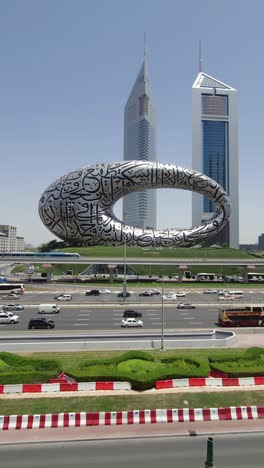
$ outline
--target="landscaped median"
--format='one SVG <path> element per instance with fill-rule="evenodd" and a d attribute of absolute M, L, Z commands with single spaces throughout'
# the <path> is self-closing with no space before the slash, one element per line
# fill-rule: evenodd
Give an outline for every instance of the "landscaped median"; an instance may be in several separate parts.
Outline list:
<path fill-rule="evenodd" d="M 190 352 L 183 350 L 179 351 L 155 352 L 131 351 L 124 353 L 120 352 L 104 355 L 97 353 L 71 353 L 70 357 L 65 358 L 63 354 L 52 354 L 53 359 L 44 359 L 45 353 L 37 357 L 26 357 L 4 352 L 0 353 L 0 385 L 45 384 L 56 379 L 59 374 L 64 372 L 75 382 L 79 384 L 93 382 L 128 382 L 134 391 L 144 391 L 155 387 L 156 381 L 171 381 L 177 380 L 179 385 L 190 378 L 194 383 L 196 378 L 199 386 L 199 382 L 210 384 L 210 377 L 220 377 L 235 379 L 247 378 L 249 384 L 253 378 L 264 377 L 264 348 L 251 348 L 245 351 L 239 350 L 199 350 Z"/>
<path fill-rule="evenodd" d="M 252 389 L 225 392 L 208 390 L 200 391 L 188 389 L 188 394 L 184 387 L 211 386 L 250 385 L 262 385 L 264 381 L 264 349 L 252 348 L 247 350 L 188 350 L 159 352 L 161 351 L 143 352 L 139 351 L 100 353 L 91 352 L 69 353 L 40 353 L 29 356 L 24 356 L 7 353 L 0 353 L 0 391 L 4 393 L 33 391 L 32 395 L 0 395 L 0 414 L 4 425 L 9 425 L 10 416 L 19 417 L 15 425 L 37 424 L 38 420 L 47 421 L 70 421 L 70 416 L 62 416 L 58 419 L 57 414 L 79 414 L 71 417 L 75 421 L 83 421 L 87 418 L 84 414 L 94 414 L 100 412 L 100 420 L 106 420 L 102 413 L 113 413 L 113 421 L 123 419 L 119 413 L 146 411 L 148 416 L 154 412 L 175 411 L 167 414 L 189 415 L 208 414 L 205 410 L 210 409 L 210 416 L 214 408 L 242 407 L 238 410 L 250 417 L 262 416 L 262 407 L 264 403 L 264 392 L 256 389 Z M 182 389 L 176 393 L 165 392 L 165 382 L 171 382 Z M 33 394 L 40 391 L 46 393 L 51 390 L 62 393 L 57 398 L 49 393 L 45 399 L 42 394 Z M 61 382 L 57 376 L 64 372 L 71 378 L 71 382 Z M 103 390 L 102 394 L 98 395 L 85 393 L 96 390 Z M 117 395 L 108 395 L 107 390 L 120 390 Z M 74 396 L 63 396 L 65 391 L 75 391 Z M 161 382 L 158 391 L 153 390 L 157 381 Z M 261 408 L 253 411 L 244 408 L 251 406 Z M 131 387 L 133 392 L 128 391 Z"/>

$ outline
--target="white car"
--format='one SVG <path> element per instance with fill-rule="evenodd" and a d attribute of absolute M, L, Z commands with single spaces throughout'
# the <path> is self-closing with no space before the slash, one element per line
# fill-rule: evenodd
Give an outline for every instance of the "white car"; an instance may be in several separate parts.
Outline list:
<path fill-rule="evenodd" d="M 24 310 L 24 306 L 23 305 L 15 304 L 5 304 L 2 306 L 2 310 L 5 311 L 20 311 Z"/>
<path fill-rule="evenodd" d="M 140 320 L 133 318 L 126 318 L 128 319 L 123 319 L 121 323 L 121 327 L 143 327 L 143 322 Z"/>
<path fill-rule="evenodd" d="M 0 314 L 0 324 L 14 324 L 19 322 L 19 316 L 15 315 L 11 312 L 7 312 L 1 311 Z"/>
<path fill-rule="evenodd" d="M 153 295 L 160 295 L 161 293 L 162 292 L 158 289 L 154 289 L 156 288 L 149 290 L 151 291 Z"/>
<path fill-rule="evenodd" d="M 235 298 L 235 296 L 231 294 L 227 293 L 226 293 L 222 295 L 218 295 L 218 300 L 234 300 Z"/>
<path fill-rule="evenodd" d="M 176 293 L 176 297 L 186 297 L 186 293 L 184 292 L 176 292 L 175 295 Z"/>
<path fill-rule="evenodd" d="M 68 301 L 72 300 L 72 295 L 70 294 L 63 294 L 56 296 L 55 299 L 61 301 Z"/>
<path fill-rule="evenodd" d="M 163 297 L 164 300 L 176 300 L 177 298 L 176 294 L 174 293 L 167 293 L 169 294 L 164 294 Z"/>
<path fill-rule="evenodd" d="M 177 305 L 177 308 L 180 309 L 194 309 L 197 307 L 193 304 L 187 303 L 181 303 Z"/>
<path fill-rule="evenodd" d="M 111 294 L 111 290 L 104 288 L 99 290 L 100 294 Z"/>

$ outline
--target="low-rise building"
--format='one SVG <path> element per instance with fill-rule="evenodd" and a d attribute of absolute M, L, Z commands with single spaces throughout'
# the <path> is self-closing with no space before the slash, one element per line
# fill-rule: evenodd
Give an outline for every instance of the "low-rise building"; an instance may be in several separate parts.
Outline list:
<path fill-rule="evenodd" d="M 5 225 L 0 225 L 0 252 L 20 252 L 24 251 L 24 238 L 20 236 L 17 236 L 17 229 L 15 226 Z"/>

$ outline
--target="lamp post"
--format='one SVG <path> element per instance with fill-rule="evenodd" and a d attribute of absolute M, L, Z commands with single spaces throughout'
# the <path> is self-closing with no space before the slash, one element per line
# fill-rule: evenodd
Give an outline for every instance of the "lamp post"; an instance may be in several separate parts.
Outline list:
<path fill-rule="evenodd" d="M 161 333 L 161 350 L 164 351 L 164 273 L 162 270 L 162 316 Z"/>
<path fill-rule="evenodd" d="M 126 253 L 126 232 L 124 227 L 124 229 L 124 261 L 124 269 L 123 286 L 123 296 L 125 302 L 126 296 L 126 272 Z M 124 217 L 126 214 L 125 212 Z"/>

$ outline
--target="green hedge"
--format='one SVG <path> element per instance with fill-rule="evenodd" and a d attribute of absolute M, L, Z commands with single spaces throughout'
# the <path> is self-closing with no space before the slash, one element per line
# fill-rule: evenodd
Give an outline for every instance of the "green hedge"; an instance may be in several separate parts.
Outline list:
<path fill-rule="evenodd" d="M 117 381 L 129 381 L 135 390 L 146 390 L 154 387 L 157 380 L 162 380 L 175 378 L 198 377 L 206 377 L 209 372 L 209 365 L 206 359 L 187 358 L 183 355 L 176 355 L 169 358 L 156 359 L 149 353 L 138 351 L 131 351 L 110 359 L 85 361 L 76 369 L 67 370 L 67 374 L 79 381 Z"/>
<path fill-rule="evenodd" d="M 52 378 L 56 378 L 61 371 L 60 365 L 54 360 L 35 359 L 28 357 L 23 357 L 15 354 L 4 352 L 0 352 L 0 360 L 2 364 L 0 367 L 0 384 L 34 383 L 46 383 Z"/>
<path fill-rule="evenodd" d="M 1 385 L 8 384 L 23 384 L 30 383 L 28 384 L 35 383 L 48 383 L 50 379 L 55 378 L 57 377 L 58 373 L 56 372 L 33 372 L 35 371 L 27 372 L 18 371 L 14 373 L 1 373 L 0 376 L 0 383 Z"/>
<path fill-rule="evenodd" d="M 264 349 L 260 348 L 250 348 L 241 354 L 236 353 L 235 351 L 226 353 L 220 356 L 209 357 L 209 362 L 211 369 L 222 372 L 226 374 L 230 377 L 241 377 L 260 376 L 264 376 Z"/>

